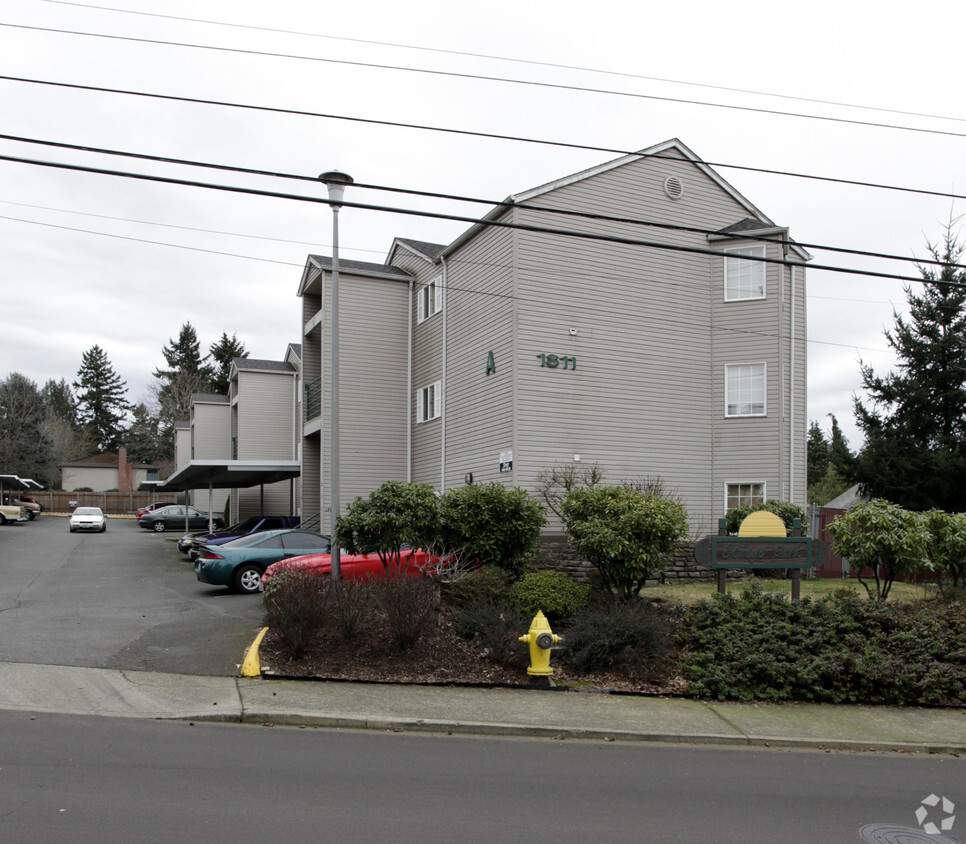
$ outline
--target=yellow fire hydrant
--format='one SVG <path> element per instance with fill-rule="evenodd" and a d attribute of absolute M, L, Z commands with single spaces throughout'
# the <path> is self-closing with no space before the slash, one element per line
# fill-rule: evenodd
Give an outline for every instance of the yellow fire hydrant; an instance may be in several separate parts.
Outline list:
<path fill-rule="evenodd" d="M 548 621 L 542 611 L 538 611 L 532 622 L 527 634 L 519 637 L 519 641 L 529 644 L 531 663 L 527 670 L 529 676 L 550 676 L 554 673 L 550 666 L 550 649 L 552 645 L 561 642 L 561 637 L 553 633 Z"/>

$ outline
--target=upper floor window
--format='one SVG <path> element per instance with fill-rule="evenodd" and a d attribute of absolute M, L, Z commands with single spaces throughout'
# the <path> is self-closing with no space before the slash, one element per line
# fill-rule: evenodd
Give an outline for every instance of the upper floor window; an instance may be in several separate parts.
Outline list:
<path fill-rule="evenodd" d="M 748 256 L 765 257 L 765 246 L 755 246 L 726 250 L 725 265 L 725 301 L 734 301 L 765 298 L 765 262 L 749 260 Z"/>
<path fill-rule="evenodd" d="M 437 276 L 420 290 L 418 294 L 417 307 L 417 323 L 421 323 L 426 319 L 442 310 L 442 276 Z"/>
<path fill-rule="evenodd" d="M 725 366 L 725 388 L 726 416 L 763 416 L 766 412 L 766 363 L 751 363 Z"/>
<path fill-rule="evenodd" d="M 416 419 L 417 423 L 428 421 L 441 416 L 441 400 L 442 396 L 441 385 L 441 381 L 437 381 L 432 384 L 418 390 L 416 396 Z"/>

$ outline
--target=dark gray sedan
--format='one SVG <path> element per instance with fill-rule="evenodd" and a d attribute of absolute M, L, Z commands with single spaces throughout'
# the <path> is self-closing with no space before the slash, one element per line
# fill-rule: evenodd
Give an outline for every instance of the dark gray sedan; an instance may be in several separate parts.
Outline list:
<path fill-rule="evenodd" d="M 203 530 L 209 526 L 209 515 L 189 506 L 181 505 L 173 505 L 144 514 L 138 521 L 139 526 L 146 529 L 162 532 L 171 529 Z M 219 515 L 214 515 L 211 520 L 214 527 L 219 528 L 224 526 L 224 519 Z M 186 523 L 186 510 L 187 512 L 187 526 Z"/>

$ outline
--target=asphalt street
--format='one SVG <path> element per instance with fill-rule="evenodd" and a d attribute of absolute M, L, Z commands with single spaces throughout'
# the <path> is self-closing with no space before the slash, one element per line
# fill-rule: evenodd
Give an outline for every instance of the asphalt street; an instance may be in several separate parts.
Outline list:
<path fill-rule="evenodd" d="M 141 529 L 133 519 L 110 519 L 105 534 L 70 534 L 66 518 L 45 515 L 30 522 L 0 528 L 0 661 L 222 676 L 235 675 L 246 650 L 262 623 L 264 613 L 259 596 L 244 596 L 198 582 L 186 557 L 178 552 L 175 544 L 180 532 L 157 534 Z"/>

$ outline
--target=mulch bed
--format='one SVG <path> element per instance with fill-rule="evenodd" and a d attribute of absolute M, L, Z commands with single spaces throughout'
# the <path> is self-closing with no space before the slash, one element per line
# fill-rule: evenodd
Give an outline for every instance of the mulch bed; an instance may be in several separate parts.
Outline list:
<path fill-rule="evenodd" d="M 462 638 L 456 633 L 451 612 L 444 609 L 437 623 L 421 637 L 409 651 L 401 651 L 391 645 L 382 631 L 365 632 L 352 641 L 345 641 L 334 627 L 320 630 L 301 659 L 294 659 L 277 631 L 270 629 L 261 643 L 259 655 L 263 675 L 269 677 L 427 685 L 449 685 L 528 688 L 534 685 L 526 671 L 529 661 L 527 644 L 519 643 L 519 657 L 509 666 L 496 663 L 481 645 Z M 554 670 L 554 684 L 590 691 L 606 691 L 655 695 L 683 694 L 684 682 L 673 678 L 658 682 L 629 679 L 619 673 L 576 676 L 568 672 L 566 664 L 554 654 L 550 662 Z"/>

